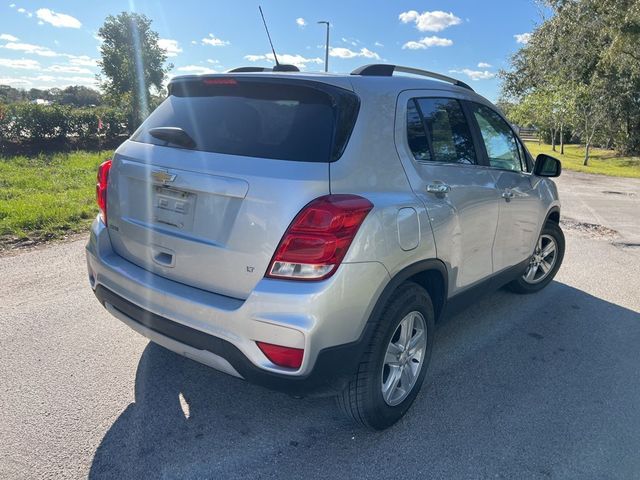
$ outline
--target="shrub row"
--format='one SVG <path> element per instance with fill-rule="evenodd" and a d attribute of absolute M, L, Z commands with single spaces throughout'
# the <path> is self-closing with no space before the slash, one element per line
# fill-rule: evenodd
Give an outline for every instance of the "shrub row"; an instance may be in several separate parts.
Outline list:
<path fill-rule="evenodd" d="M 81 141 L 97 137 L 113 138 L 128 134 L 127 119 L 126 114 L 120 110 L 108 107 L 78 108 L 59 105 L 41 105 L 26 103 L 19 103 L 7 105 L 0 105 L 0 139 L 15 143 L 32 142 L 42 142 L 48 140 L 71 138 Z"/>

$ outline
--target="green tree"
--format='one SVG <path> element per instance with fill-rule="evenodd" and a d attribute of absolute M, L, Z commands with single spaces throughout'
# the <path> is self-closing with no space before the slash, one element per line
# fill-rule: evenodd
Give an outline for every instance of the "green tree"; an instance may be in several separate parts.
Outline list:
<path fill-rule="evenodd" d="M 102 102 L 101 94 L 96 90 L 83 86 L 70 86 L 59 91 L 55 97 L 55 102 L 64 105 L 70 105 L 78 107 L 99 106 Z M 54 89 L 51 89 L 50 94 L 54 94 Z"/>
<path fill-rule="evenodd" d="M 166 52 L 158 45 L 159 35 L 151 29 L 151 20 L 144 15 L 130 12 L 123 12 L 116 16 L 108 16 L 97 34 L 103 41 L 100 48 L 102 59 L 98 62 L 103 74 L 97 76 L 110 103 L 125 109 L 128 113 L 130 130 L 135 129 L 149 114 L 152 95 L 158 95 L 163 89 L 163 82 L 173 65 L 169 64 L 165 66 Z"/>
<path fill-rule="evenodd" d="M 552 150 L 556 152 L 556 140 L 560 139 L 560 153 L 564 155 L 564 144 L 565 134 L 575 118 L 575 98 L 574 89 L 568 85 L 561 85 L 549 83 L 534 90 L 522 97 L 519 103 L 513 106 L 508 113 L 510 119 L 514 122 L 524 126 L 536 126 L 551 142 Z"/>
<path fill-rule="evenodd" d="M 588 166 L 590 151 L 595 136 L 607 115 L 606 109 L 600 100 L 600 96 L 597 88 L 599 84 L 593 85 L 580 85 L 576 87 L 574 91 L 575 99 L 574 124 L 576 129 L 580 134 L 585 144 L 585 155 L 583 165 Z"/>
<path fill-rule="evenodd" d="M 4 103 L 6 104 L 24 101 L 26 97 L 24 90 L 20 90 L 15 88 L 8 85 L 0 85 L 0 103 Z"/>
<path fill-rule="evenodd" d="M 613 146 L 623 154 L 640 154 L 640 57 L 637 46 L 640 42 L 640 0 L 543 0 L 553 10 L 553 16 L 543 22 L 533 33 L 530 41 L 511 58 L 511 69 L 501 73 L 503 81 L 503 95 L 507 100 L 517 103 L 524 101 L 527 96 L 537 91 L 560 91 L 564 99 L 574 102 L 574 111 L 566 110 L 576 132 L 589 147 L 595 142 Z M 562 101 L 554 100 L 551 104 L 564 105 Z M 588 154 L 585 159 L 588 164 Z"/>

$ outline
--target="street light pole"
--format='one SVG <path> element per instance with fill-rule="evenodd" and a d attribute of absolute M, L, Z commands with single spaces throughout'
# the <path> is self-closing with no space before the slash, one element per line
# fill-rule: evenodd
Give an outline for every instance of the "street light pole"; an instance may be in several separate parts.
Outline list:
<path fill-rule="evenodd" d="M 325 54 L 325 72 L 328 72 L 329 49 L 329 35 L 330 23 L 327 21 L 319 21 L 316 23 L 321 24 L 325 24 L 326 26 L 326 35 Z"/>

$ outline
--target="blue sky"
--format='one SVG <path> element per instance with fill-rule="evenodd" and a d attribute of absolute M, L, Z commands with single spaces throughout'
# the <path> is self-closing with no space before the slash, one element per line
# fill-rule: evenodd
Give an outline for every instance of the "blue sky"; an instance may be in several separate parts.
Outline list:
<path fill-rule="evenodd" d="M 331 28 L 329 71 L 348 72 L 365 63 L 394 63 L 437 71 L 457 77 L 470 83 L 480 93 L 495 101 L 499 92 L 498 69 L 507 66 L 508 57 L 527 40 L 527 35 L 541 20 L 541 11 L 533 0 L 433 0 L 305 1 L 282 0 L 272 1 L 117 0 L 92 1 L 2 0 L 0 4 L 0 83 L 22 88 L 48 88 L 78 84 L 94 86 L 99 44 L 96 33 L 107 15 L 129 10 L 144 13 L 151 18 L 175 67 L 171 74 L 214 72 L 242 65 L 267 65 L 271 64 L 270 51 L 257 8 L 261 2 L 281 63 L 294 63 L 308 71 L 323 70 L 325 27 L 317 24 L 317 20 L 329 20 Z"/>

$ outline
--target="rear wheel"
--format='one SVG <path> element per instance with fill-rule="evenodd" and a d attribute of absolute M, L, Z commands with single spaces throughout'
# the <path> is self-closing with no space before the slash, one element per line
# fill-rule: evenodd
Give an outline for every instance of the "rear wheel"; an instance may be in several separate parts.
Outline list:
<path fill-rule="evenodd" d="M 388 301 L 383 311 L 368 348 L 364 355 L 357 372 L 337 399 L 339 407 L 349 418 L 370 428 L 383 429 L 392 425 L 404 415 L 416 398 L 425 377 L 432 349 L 434 333 L 434 314 L 432 302 L 426 290 L 412 282 L 406 282 L 400 286 Z"/>
<path fill-rule="evenodd" d="M 565 247 L 565 241 L 563 233 L 558 224 L 551 222 L 547 222 L 539 237 L 528 265 L 523 275 L 509 284 L 508 288 L 517 293 L 533 293 L 539 291 L 552 281 L 561 265 L 563 259 Z"/>

